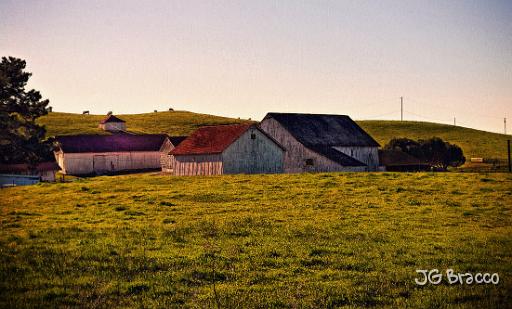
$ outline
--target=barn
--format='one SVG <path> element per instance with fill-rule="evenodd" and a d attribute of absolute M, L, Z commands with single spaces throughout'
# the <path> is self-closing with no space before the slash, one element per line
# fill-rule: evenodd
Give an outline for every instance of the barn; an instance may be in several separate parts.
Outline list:
<path fill-rule="evenodd" d="M 345 115 L 313 114 L 285 113 L 268 113 L 259 125 L 261 129 L 287 149 L 284 162 L 284 173 L 314 172 L 351 171 L 374 171 L 379 170 L 378 143 L 349 117 Z"/>
<path fill-rule="evenodd" d="M 60 169 L 56 162 L 41 162 L 32 166 L 26 163 L 14 164 L 0 164 L 0 174 L 18 175 L 35 176 L 39 177 L 41 181 L 52 182 L 56 181 L 56 174 Z"/>
<path fill-rule="evenodd" d="M 281 145 L 254 124 L 239 124 L 235 125 L 224 125 L 203 127 L 193 133 L 170 152 L 174 175 L 205 175 L 240 174 L 282 173 L 285 150 Z"/>
<path fill-rule="evenodd" d="M 106 131 L 115 132 L 126 131 L 126 125 L 125 121 L 111 114 L 110 114 L 99 123 L 98 127 Z"/>
<path fill-rule="evenodd" d="M 57 147 L 54 152 L 56 160 L 61 169 L 64 174 L 77 175 L 97 175 L 130 171 L 154 170 L 161 169 L 161 163 L 162 159 L 174 146 L 167 135 L 163 134 L 150 134 L 136 135 L 121 133 L 110 135 L 83 135 L 61 136 L 56 136 Z"/>

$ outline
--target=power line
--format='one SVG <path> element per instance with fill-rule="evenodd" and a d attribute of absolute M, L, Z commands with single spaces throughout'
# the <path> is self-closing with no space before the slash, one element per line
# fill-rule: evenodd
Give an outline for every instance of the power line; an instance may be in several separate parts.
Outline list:
<path fill-rule="evenodd" d="M 446 110 L 446 109 L 450 109 L 451 111 L 455 111 L 460 112 L 460 109 L 457 109 L 453 107 L 449 104 L 443 105 L 436 104 L 422 99 L 414 98 L 409 98 L 408 96 L 408 101 L 416 102 L 417 103 L 421 105 L 427 105 L 431 107 L 435 107 Z M 482 114 L 482 110 L 476 110 L 473 108 L 469 108 L 465 107 L 466 110 L 470 109 L 475 113 L 477 113 L 479 117 L 484 117 L 496 119 L 502 119 L 502 117 L 500 116 L 486 114 Z"/>
<path fill-rule="evenodd" d="M 397 111 L 395 109 L 394 111 L 381 114 L 373 116 L 367 117 L 364 118 L 377 118 L 390 115 L 395 114 L 396 114 Z"/>
<path fill-rule="evenodd" d="M 434 119 L 435 118 L 426 117 L 422 115 L 412 112 L 405 110 L 405 113 L 413 115 L 424 119 L 427 120 L 435 122 L 445 123 L 450 122 L 446 120 Z"/>

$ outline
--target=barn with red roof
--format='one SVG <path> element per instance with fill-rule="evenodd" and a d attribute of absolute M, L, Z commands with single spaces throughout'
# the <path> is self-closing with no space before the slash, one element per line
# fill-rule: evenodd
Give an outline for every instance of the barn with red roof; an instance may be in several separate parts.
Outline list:
<path fill-rule="evenodd" d="M 254 124 L 238 124 L 236 125 L 223 125 L 202 127 L 194 132 L 170 152 L 172 171 L 173 175 L 205 175 L 240 174 L 283 173 L 284 148 L 280 144 Z"/>

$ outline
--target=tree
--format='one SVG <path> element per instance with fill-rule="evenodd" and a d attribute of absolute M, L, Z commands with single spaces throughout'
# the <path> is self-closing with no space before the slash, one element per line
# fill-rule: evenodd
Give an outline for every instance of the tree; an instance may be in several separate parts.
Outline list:
<path fill-rule="evenodd" d="M 399 150 L 417 158 L 424 162 L 429 164 L 434 167 L 445 170 L 450 166 L 455 167 L 460 166 L 465 163 L 465 158 L 462 149 L 458 146 L 447 142 L 438 137 L 434 137 L 429 139 L 416 141 L 408 138 L 392 138 L 389 143 L 384 146 L 385 149 L 392 150 Z"/>
<path fill-rule="evenodd" d="M 384 147 L 384 149 L 389 150 L 397 150 L 405 152 L 415 157 L 419 158 L 423 156 L 420 143 L 417 141 L 407 138 L 392 138 Z"/>
<path fill-rule="evenodd" d="M 12 57 L 2 57 L 0 64 L 0 163 L 25 163 L 34 164 L 43 160 L 51 156 L 51 147 L 50 143 L 44 140 L 46 132 L 45 128 L 36 124 L 36 119 L 41 116 L 47 114 L 46 108 L 49 103 L 49 100 L 43 100 L 39 91 L 25 89 L 31 73 L 25 72 L 26 63 L 24 60 Z"/>

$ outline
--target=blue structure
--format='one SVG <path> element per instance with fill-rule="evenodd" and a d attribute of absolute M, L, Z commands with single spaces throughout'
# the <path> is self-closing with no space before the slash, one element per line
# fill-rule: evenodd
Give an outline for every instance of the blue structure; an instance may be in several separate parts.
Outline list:
<path fill-rule="evenodd" d="M 40 182 L 40 176 L 23 175 L 7 174 L 0 174 L 0 187 L 31 185 L 36 184 Z"/>

